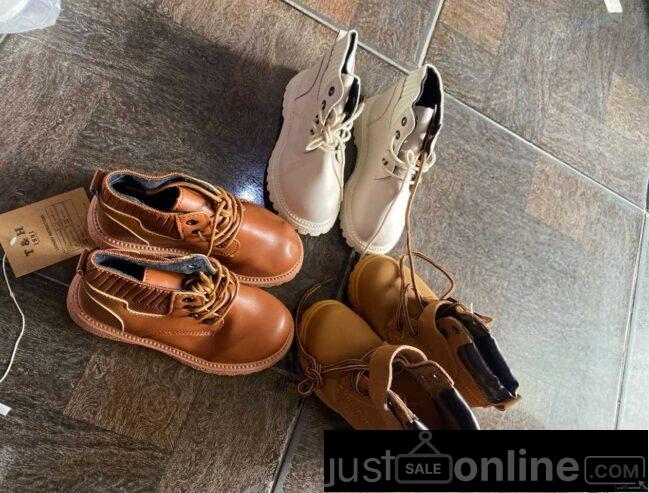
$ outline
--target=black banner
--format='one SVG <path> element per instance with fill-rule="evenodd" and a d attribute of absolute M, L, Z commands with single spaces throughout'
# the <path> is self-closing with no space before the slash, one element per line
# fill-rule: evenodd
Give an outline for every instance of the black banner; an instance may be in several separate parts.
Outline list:
<path fill-rule="evenodd" d="M 649 440 L 647 431 L 482 431 L 326 431 L 324 447 L 325 456 L 324 473 L 325 491 L 438 491 L 517 492 L 529 491 L 560 492 L 578 492 L 647 491 L 647 452 Z"/>

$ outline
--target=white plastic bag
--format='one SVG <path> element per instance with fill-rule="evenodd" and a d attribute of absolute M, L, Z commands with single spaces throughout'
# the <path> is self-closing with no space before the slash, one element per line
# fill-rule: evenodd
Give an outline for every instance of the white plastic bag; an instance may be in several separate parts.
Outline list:
<path fill-rule="evenodd" d="M 48 27 L 54 24 L 60 12 L 60 0 L 0 0 L 0 34 L 21 32 Z"/>

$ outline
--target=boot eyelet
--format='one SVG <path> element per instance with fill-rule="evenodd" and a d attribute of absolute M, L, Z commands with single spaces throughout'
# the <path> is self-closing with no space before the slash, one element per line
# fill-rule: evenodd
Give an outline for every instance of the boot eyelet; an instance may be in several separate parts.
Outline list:
<path fill-rule="evenodd" d="M 188 318 L 189 317 L 196 319 L 201 315 L 197 313 L 191 313 L 193 314 L 188 314 Z"/>
<path fill-rule="evenodd" d="M 399 139 L 400 137 L 400 131 L 397 130 L 395 134 L 396 139 Z"/>
<path fill-rule="evenodd" d="M 201 321 L 201 323 L 206 325 L 212 323 L 214 319 L 215 318 L 206 318 Z"/>
<path fill-rule="evenodd" d="M 323 111 L 325 109 L 326 105 L 326 100 L 323 100 L 322 103 L 321 107 Z"/>
<path fill-rule="evenodd" d="M 194 299 L 190 297 L 186 297 L 181 300 L 185 303 L 191 303 L 195 300 Z"/>
<path fill-rule="evenodd" d="M 190 219 L 186 221 L 186 224 L 189 225 L 194 225 L 198 224 L 198 221 L 194 219 Z"/>
<path fill-rule="evenodd" d="M 401 121 L 401 125 L 404 126 L 405 126 L 407 122 L 407 118 L 405 117 L 403 117 Z"/>
<path fill-rule="evenodd" d="M 328 94 L 330 96 L 334 95 L 335 89 L 332 85 L 329 89 Z"/>

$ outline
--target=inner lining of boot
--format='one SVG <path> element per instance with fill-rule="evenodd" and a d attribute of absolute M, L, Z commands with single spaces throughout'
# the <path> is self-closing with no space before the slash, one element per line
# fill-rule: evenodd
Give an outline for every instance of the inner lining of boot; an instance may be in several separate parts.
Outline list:
<path fill-rule="evenodd" d="M 439 127 L 441 115 L 439 108 L 442 99 L 441 86 L 441 81 L 433 68 L 429 67 L 427 69 L 426 75 L 422 83 L 422 89 L 419 97 L 413 106 L 421 106 L 431 108 L 438 108 L 432 120 L 435 124 L 433 130 L 436 131 Z"/>
<path fill-rule="evenodd" d="M 360 97 L 360 85 L 358 77 L 355 76 L 351 87 L 349 93 L 348 99 L 345 106 L 345 111 L 348 115 L 357 107 L 358 101 Z"/>
<path fill-rule="evenodd" d="M 198 272 L 208 273 L 214 275 L 217 271 L 206 256 L 197 254 L 184 257 L 180 257 L 171 262 L 163 260 L 156 260 L 143 258 L 137 260 L 107 253 L 100 252 L 94 255 L 94 262 L 98 265 L 139 281 L 144 280 L 144 272 L 147 267 L 169 272 L 179 273 L 188 275 Z"/>
<path fill-rule="evenodd" d="M 352 53 L 355 48 L 357 35 L 355 31 L 350 31 L 349 35 L 350 37 L 350 41 L 348 50 L 345 56 L 345 61 L 342 68 L 342 73 L 346 74 L 350 74 L 354 72 L 354 68 L 355 67 L 351 66 L 352 62 Z"/>
<path fill-rule="evenodd" d="M 179 195 L 179 189 L 176 187 L 171 187 L 158 191 L 154 190 L 158 187 L 173 180 L 171 176 L 169 180 L 147 180 L 137 176 L 127 175 L 116 175 L 113 180 L 109 183 L 117 194 L 132 198 L 141 203 L 157 210 L 168 212 L 174 206 Z"/>
<path fill-rule="evenodd" d="M 144 279 L 145 267 L 139 265 L 128 259 L 115 256 L 102 256 L 96 255 L 95 262 L 103 267 L 117 272 L 121 274 L 136 280 L 141 281 Z"/>
<path fill-rule="evenodd" d="M 514 397 L 519 386 L 518 382 L 513 375 L 496 342 L 485 326 L 480 323 L 476 323 L 470 316 L 456 315 L 451 314 L 451 317 L 459 321 L 468 335 L 472 340 L 474 344 L 462 346 L 459 355 L 467 367 L 473 368 L 476 372 L 475 379 L 483 379 L 484 386 L 491 382 L 490 388 L 495 388 L 498 395 L 502 395 L 502 386 L 510 393 L 509 397 Z M 448 339 L 446 331 L 442 328 L 437 329 Z"/>

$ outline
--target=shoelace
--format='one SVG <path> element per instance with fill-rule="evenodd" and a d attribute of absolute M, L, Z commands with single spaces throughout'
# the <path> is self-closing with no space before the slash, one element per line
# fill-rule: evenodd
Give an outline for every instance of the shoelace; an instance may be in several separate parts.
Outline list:
<path fill-rule="evenodd" d="M 320 147 L 323 151 L 331 152 L 335 154 L 338 163 L 344 163 L 344 155 L 347 142 L 351 139 L 353 123 L 360 115 L 364 108 L 364 103 L 360 102 L 352 114 L 346 118 L 346 113 L 335 108 L 331 109 L 333 117 L 328 118 L 323 109 L 320 109 L 313 123 L 310 133 L 311 137 L 305 149 L 308 153 Z M 342 172 L 336 173 L 342 193 L 344 186 Z"/>
<path fill-rule="evenodd" d="M 355 391 L 360 392 L 359 384 L 362 374 L 369 371 L 369 359 L 373 351 L 369 352 L 360 359 L 352 359 L 346 360 L 330 365 L 320 365 L 316 359 L 306 350 L 299 336 L 296 337 L 298 353 L 308 362 L 303 369 L 302 365 L 298 365 L 298 370 L 302 378 L 297 386 L 297 393 L 302 397 L 306 397 L 324 385 L 323 375 L 335 372 L 356 372 L 353 379 Z M 316 284 L 304 293 L 297 305 L 295 316 L 296 324 L 300 322 L 304 304 L 309 297 L 324 285 L 334 279 L 332 279 Z"/>
<path fill-rule="evenodd" d="M 220 319 L 224 318 L 230 309 L 239 289 L 239 282 L 225 267 L 215 260 L 209 259 L 216 271 L 215 275 L 209 276 L 201 271 L 186 279 L 183 284 L 183 289 L 201 295 L 205 297 L 205 302 L 200 306 L 187 305 L 186 308 L 190 310 L 190 315 L 203 323 L 208 324 Z"/>
<path fill-rule="evenodd" d="M 202 240 L 209 243 L 207 254 L 208 255 L 216 248 L 227 249 L 235 239 L 242 223 L 243 209 L 240 199 L 218 186 L 214 186 L 218 193 L 215 194 L 199 186 L 192 183 L 183 183 L 183 186 L 194 189 L 207 196 L 211 199 L 214 211 L 214 215 L 211 222 L 211 231 L 209 235 L 205 235 L 204 231 L 198 228 L 192 232 Z"/>
<path fill-rule="evenodd" d="M 385 170 L 388 174 L 402 181 L 399 191 L 396 197 L 399 197 L 406 186 L 412 186 L 408 200 L 408 209 L 406 213 L 406 222 L 408 227 L 409 222 L 410 208 L 423 174 L 427 172 L 436 163 L 436 153 L 423 150 L 418 153 L 408 149 L 404 154 L 404 159 L 400 158 L 395 148 L 396 137 L 393 137 L 389 150 L 391 156 L 396 164 L 394 169 L 402 170 L 402 174 L 397 173 L 393 170 Z M 364 248 L 361 256 L 366 254 L 380 233 L 396 202 L 396 198 L 394 199 L 383 216 L 375 232 Z"/>
<path fill-rule="evenodd" d="M 434 260 L 420 252 L 413 250 L 411 232 L 411 210 L 416 192 L 421 182 L 421 178 L 427 169 L 425 165 L 417 168 L 413 180 L 413 188 L 409 197 L 405 213 L 406 248 L 406 252 L 400 256 L 399 267 L 401 280 L 400 297 L 397 309 L 397 323 L 400 325 L 404 319 L 409 331 L 413 336 L 419 335 L 412 322 L 413 316 L 409 313 L 408 294 L 412 289 L 421 315 L 426 305 L 426 301 L 419 291 L 416 281 L 415 262 L 415 257 L 425 261 L 445 276 L 451 285 L 440 299 L 452 302 L 444 308 L 440 315 L 449 311 L 461 308 L 470 313 L 473 321 L 484 323 L 491 320 L 473 312 L 473 309 L 451 298 L 452 294 L 456 287 L 456 283 L 452 275 Z M 405 270 L 406 258 L 408 263 L 411 278 L 408 282 Z"/>
<path fill-rule="evenodd" d="M 331 373 L 340 372 L 354 372 L 352 377 L 353 387 L 356 392 L 365 395 L 360 386 L 363 377 L 369 373 L 369 361 L 376 348 L 371 350 L 359 359 L 348 359 L 329 365 L 322 365 L 306 350 L 299 336 L 296 337 L 298 353 L 306 362 L 305 368 L 298 364 L 298 370 L 302 378 L 297 386 L 297 393 L 302 397 L 307 397 L 317 389 L 324 387 L 324 376 Z M 304 293 L 297 306 L 295 316 L 296 323 L 299 324 L 304 304 L 311 295 L 331 280 L 328 280 L 315 285 Z M 402 368 L 421 366 L 430 362 L 424 362 L 412 365 L 402 354 L 397 354 L 393 362 L 395 374 Z"/>

